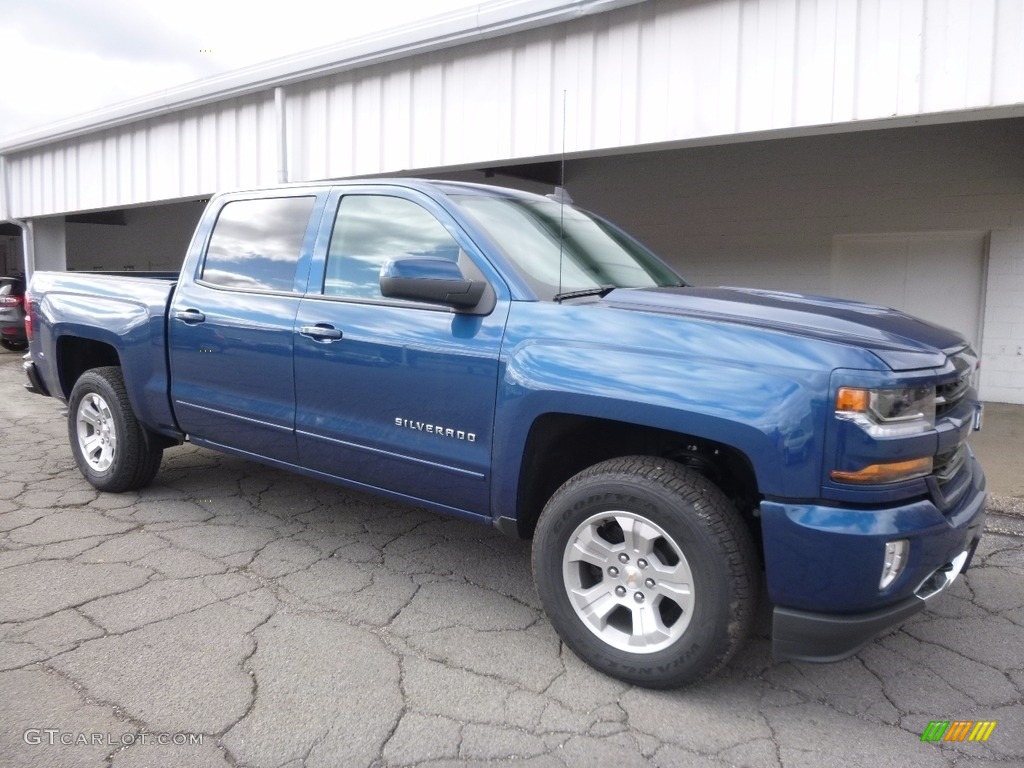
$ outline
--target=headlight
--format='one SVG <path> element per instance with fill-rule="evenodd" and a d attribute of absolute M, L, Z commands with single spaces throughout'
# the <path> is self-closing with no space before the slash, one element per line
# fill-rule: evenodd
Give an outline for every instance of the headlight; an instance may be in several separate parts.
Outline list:
<path fill-rule="evenodd" d="M 884 389 L 868 389 L 843 387 L 838 390 L 835 403 L 835 411 L 837 418 L 854 422 L 873 437 L 895 437 L 919 434 L 935 428 L 935 388 L 931 386 Z"/>

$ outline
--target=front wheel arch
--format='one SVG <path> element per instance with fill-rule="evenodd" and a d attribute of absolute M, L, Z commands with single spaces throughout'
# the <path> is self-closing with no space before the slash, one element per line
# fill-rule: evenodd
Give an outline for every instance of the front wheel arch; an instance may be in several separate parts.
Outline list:
<path fill-rule="evenodd" d="M 760 502 L 761 492 L 752 462 L 739 448 L 704 437 L 640 424 L 566 413 L 551 412 L 538 416 L 529 429 L 516 482 L 515 527 L 513 535 L 531 539 L 538 519 L 547 502 L 562 485 L 578 473 L 603 461 L 626 456 L 660 457 L 693 469 L 721 488 L 739 510 L 757 538 L 759 534 L 758 523 L 753 512 Z"/>

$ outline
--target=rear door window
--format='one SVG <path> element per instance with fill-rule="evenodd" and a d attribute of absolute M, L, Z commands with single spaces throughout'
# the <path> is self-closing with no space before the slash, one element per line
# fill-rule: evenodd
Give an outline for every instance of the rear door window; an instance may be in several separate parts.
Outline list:
<path fill-rule="evenodd" d="M 221 209 L 209 243 L 201 277 L 204 282 L 220 287 L 242 290 L 293 292 L 295 287 L 295 275 L 303 241 L 316 198 L 312 196 L 243 200 L 229 202 Z"/>

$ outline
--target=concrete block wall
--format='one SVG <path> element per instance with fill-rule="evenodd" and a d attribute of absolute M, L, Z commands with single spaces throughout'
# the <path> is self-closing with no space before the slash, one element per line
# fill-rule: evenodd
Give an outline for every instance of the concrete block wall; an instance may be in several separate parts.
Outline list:
<path fill-rule="evenodd" d="M 1024 404 L 1024 120 L 995 120 L 970 123 L 869 131 L 656 151 L 568 161 L 566 182 L 577 204 L 604 214 L 641 238 L 692 282 L 705 285 L 741 285 L 828 295 L 834 291 L 833 245 L 837 235 L 964 232 L 987 233 L 988 243 L 981 349 L 983 356 L 982 397 L 993 401 Z M 121 269 L 129 263 L 140 269 L 177 269 L 203 205 L 194 201 L 127 209 L 127 226 L 66 224 L 67 264 L 70 269 Z M 549 187 L 499 176 L 490 181 L 547 193 Z M 482 172 L 445 173 L 452 178 L 484 181 Z M 959 297 L 935 296 L 936 303 L 956 301 Z"/>
<path fill-rule="evenodd" d="M 129 266 L 137 270 L 171 271 L 179 269 L 194 230 L 205 205 L 201 202 L 179 202 L 161 205 L 131 208 L 124 211 L 126 225 L 68 223 L 66 227 L 67 237 L 67 269 L 72 270 L 122 270 Z"/>
<path fill-rule="evenodd" d="M 24 268 L 13 248 L 14 243 L 17 242 L 15 238 L 11 237 L 0 236 L 0 275 L 7 275 L 16 272 L 21 272 Z"/>
<path fill-rule="evenodd" d="M 990 242 L 984 328 L 984 345 L 983 368 L 984 396 L 992 401 L 1024 404 L 1024 225 L 1020 221 L 1016 227 L 992 233 Z"/>
<path fill-rule="evenodd" d="M 840 234 L 979 232 L 990 234 L 982 338 L 982 397 L 994 401 L 1024 404 L 1024 322 L 1024 120 L 1006 119 L 677 149 L 573 161 L 568 166 L 567 185 L 577 203 L 609 217 L 633 233 L 679 269 L 693 284 L 738 285 L 829 295 L 833 292 L 833 239 Z M 957 301 L 956 296 L 935 296 L 936 302 Z"/>

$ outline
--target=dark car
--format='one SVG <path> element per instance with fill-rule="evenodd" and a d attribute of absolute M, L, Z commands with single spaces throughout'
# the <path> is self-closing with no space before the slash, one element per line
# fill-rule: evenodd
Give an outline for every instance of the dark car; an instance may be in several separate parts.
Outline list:
<path fill-rule="evenodd" d="M 24 350 L 28 345 L 25 326 L 25 280 L 20 276 L 0 277 L 0 346 L 12 351 Z"/>

